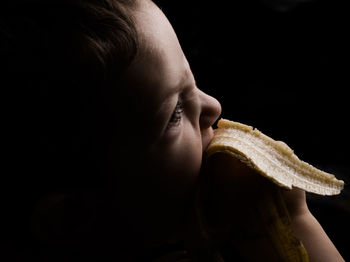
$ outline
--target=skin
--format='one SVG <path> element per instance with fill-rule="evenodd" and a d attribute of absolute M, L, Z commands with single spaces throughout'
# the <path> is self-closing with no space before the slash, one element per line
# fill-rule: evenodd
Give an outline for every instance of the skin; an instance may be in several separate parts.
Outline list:
<path fill-rule="evenodd" d="M 221 113 L 221 106 L 217 100 L 201 91 L 197 86 L 188 62 L 182 50 L 174 30 L 165 16 L 157 6 L 149 1 L 139 1 L 138 5 L 133 14 L 140 39 L 140 49 L 135 61 L 130 67 L 122 80 L 125 87 L 122 94 L 125 102 L 124 106 L 128 111 L 123 120 L 126 126 L 133 126 L 137 123 L 137 128 L 130 128 L 122 135 L 125 139 L 118 143 L 115 159 L 118 159 L 117 172 L 124 175 L 118 178 L 117 198 L 119 201 L 118 205 L 123 211 L 125 221 L 131 225 L 135 235 L 150 247 L 160 245 L 167 242 L 172 242 L 182 238 L 190 201 L 199 173 L 202 161 L 202 155 L 213 136 L 212 126 Z M 182 106 L 179 110 L 178 103 L 180 99 Z"/>
<path fill-rule="evenodd" d="M 202 163 L 203 154 L 213 136 L 212 126 L 221 113 L 221 106 L 217 100 L 198 89 L 189 64 L 182 50 L 173 28 L 161 10 L 149 0 L 138 0 L 129 13 L 135 22 L 140 41 L 139 50 L 135 60 L 118 82 L 115 99 L 116 119 L 124 126 L 110 140 L 111 152 L 108 156 L 115 167 L 111 171 L 109 187 L 103 188 L 104 191 L 113 191 L 107 193 L 107 211 L 102 207 L 98 209 L 97 216 L 102 212 L 102 226 L 98 225 L 96 237 L 92 245 L 101 244 L 99 255 L 117 261 L 132 261 L 132 255 L 142 255 L 145 250 L 186 239 L 200 245 L 198 237 L 191 207 Z M 292 219 L 294 231 L 304 244 L 310 256 L 310 261 L 344 261 L 317 221 L 308 210 L 305 199 L 305 192 L 297 190 L 283 192 Z M 33 215 L 33 233 L 40 235 L 40 218 L 49 222 L 48 228 L 60 231 L 61 220 L 64 215 L 70 216 L 69 212 L 65 214 L 64 205 L 61 210 L 55 206 L 67 197 L 65 193 L 53 193 L 38 203 Z M 183 250 L 163 256 L 159 261 L 190 261 Z M 234 186 L 226 191 L 228 200 L 234 196 Z M 89 252 L 83 241 L 83 252 Z M 50 214 L 51 208 L 58 213 Z M 236 214 L 237 210 L 232 210 L 232 216 Z M 230 181 L 225 181 L 225 186 L 229 185 Z M 239 196 L 242 201 L 247 198 Z M 116 256 L 123 259 L 115 259 Z"/>
<path fill-rule="evenodd" d="M 145 248 L 160 246 L 166 243 L 173 243 L 186 237 L 186 228 L 195 187 L 200 171 L 203 153 L 213 136 L 212 126 L 221 113 L 221 106 L 217 100 L 198 89 L 193 75 L 172 26 L 159 8 L 149 0 L 139 1 L 132 13 L 140 39 L 140 49 L 134 62 L 127 71 L 121 82 L 125 86 L 121 90 L 120 112 L 124 112 L 122 120 L 127 128 L 117 138 L 116 150 L 113 156 L 116 162 L 116 172 L 123 175 L 116 176 L 116 205 L 120 210 L 118 219 L 122 221 L 121 225 L 128 229 L 124 236 L 120 235 L 126 241 L 130 240 L 135 245 Z M 310 261 L 344 261 L 317 221 L 313 217 L 307 207 L 304 192 L 300 190 L 284 191 L 284 196 L 293 221 L 293 228 L 298 236 L 303 242 L 310 256 Z M 163 261 L 176 261 L 177 254 L 166 256 Z M 233 190 L 227 190 L 228 195 Z M 135 243 L 138 238 L 141 243 Z M 182 107 L 178 107 L 181 100 Z"/>
<path fill-rule="evenodd" d="M 317 220 L 312 214 L 308 208 L 306 200 L 305 192 L 302 190 L 296 188 L 290 191 L 284 191 L 283 194 L 287 207 L 292 219 L 292 227 L 295 234 L 302 242 L 307 251 L 309 256 L 310 262 L 327 262 L 325 261 L 343 262 L 345 261 L 324 230 Z"/>
<path fill-rule="evenodd" d="M 222 224 L 232 224 L 239 225 L 239 229 L 245 231 L 250 231 L 250 227 L 255 224 L 255 217 L 251 215 L 251 207 L 255 207 L 260 198 L 265 195 L 264 190 L 271 190 L 271 183 L 251 168 L 237 160 L 235 162 L 229 155 L 225 154 L 211 159 L 211 165 L 205 170 L 211 174 L 215 173 L 215 178 L 212 179 L 211 186 L 215 191 L 216 208 L 215 210 Z M 307 251 L 310 262 L 324 262 L 328 261 L 343 262 L 344 260 L 322 227 L 309 210 L 307 205 L 305 191 L 297 188 L 290 190 L 282 189 L 281 191 L 291 219 L 291 225 L 295 235 L 303 244 Z"/>

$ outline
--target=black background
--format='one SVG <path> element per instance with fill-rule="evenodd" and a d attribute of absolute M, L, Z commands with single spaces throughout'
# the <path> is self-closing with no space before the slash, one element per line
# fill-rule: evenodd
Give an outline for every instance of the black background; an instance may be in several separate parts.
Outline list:
<path fill-rule="evenodd" d="M 345 188 L 339 196 L 326 197 L 307 194 L 309 207 L 326 231 L 346 260 L 350 260 L 349 248 L 350 236 L 350 194 L 348 186 L 350 181 L 348 116 L 349 108 L 348 89 L 350 85 L 349 74 L 349 10 L 343 1 L 285 1 L 281 0 L 271 1 L 216 1 L 182 0 L 172 1 L 158 0 L 156 2 L 168 17 L 174 28 L 193 71 L 199 88 L 217 98 L 222 104 L 222 117 L 254 126 L 264 133 L 276 139 L 286 142 L 295 152 L 299 158 L 325 171 L 333 173 L 340 179 L 345 180 Z"/>
<path fill-rule="evenodd" d="M 345 181 L 345 188 L 339 196 L 326 197 L 308 194 L 308 203 L 312 212 L 320 222 L 345 259 L 350 262 L 349 244 L 350 240 L 350 179 L 348 115 L 349 101 L 348 97 L 349 77 L 349 10 L 343 1 L 336 0 L 304 2 L 294 6 L 292 0 L 252 0 L 228 1 L 177 0 L 155 0 L 168 17 L 175 30 L 195 76 L 199 88 L 218 99 L 222 105 L 222 117 L 254 126 L 274 139 L 286 142 L 302 160 L 331 173 Z M 16 202 L 27 200 L 17 193 L 23 188 L 11 188 L 4 182 L 3 201 L 12 208 L 7 217 L 13 217 L 11 212 L 21 207 L 11 205 L 9 198 Z M 275 6 L 284 1 L 292 3 L 285 9 Z M 27 191 L 33 190 L 28 186 Z"/>

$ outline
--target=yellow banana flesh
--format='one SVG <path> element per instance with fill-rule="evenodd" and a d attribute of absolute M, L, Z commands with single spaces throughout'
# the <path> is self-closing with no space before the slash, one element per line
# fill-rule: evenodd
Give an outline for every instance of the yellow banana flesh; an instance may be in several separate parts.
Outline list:
<path fill-rule="evenodd" d="M 317 169 L 310 165 L 298 159 L 287 145 L 282 142 L 276 141 L 249 126 L 222 119 L 218 124 L 214 137 L 206 152 L 206 157 L 201 184 L 197 193 L 197 215 L 201 229 L 204 238 L 211 242 L 214 252 L 219 252 L 220 246 L 225 245 L 244 261 L 258 261 L 305 262 L 309 261 L 306 250 L 294 234 L 291 225 L 291 221 L 281 193 L 281 188 L 287 188 L 298 187 L 309 192 L 325 195 L 331 195 L 338 194 L 343 187 L 344 182 L 337 179 L 332 175 Z"/>
<path fill-rule="evenodd" d="M 251 127 L 237 122 L 221 119 L 218 123 L 218 129 L 215 130 L 215 136 L 208 148 L 206 152 L 207 157 L 217 152 L 228 151 L 256 170 L 262 175 L 271 180 L 279 186 L 290 189 L 294 186 L 303 190 L 321 195 L 332 195 L 339 194 L 344 186 L 344 181 L 336 179 L 334 175 L 324 172 L 301 160 L 294 154 L 293 150 L 289 148 L 286 144 L 280 141 L 276 141 L 260 132 L 260 131 Z"/>

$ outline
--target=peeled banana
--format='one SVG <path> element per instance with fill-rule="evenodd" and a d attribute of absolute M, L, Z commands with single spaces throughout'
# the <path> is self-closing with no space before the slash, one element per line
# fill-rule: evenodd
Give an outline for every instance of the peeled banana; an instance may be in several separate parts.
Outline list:
<path fill-rule="evenodd" d="M 306 191 L 322 195 L 332 195 L 339 194 L 343 188 L 345 182 L 336 179 L 334 175 L 324 172 L 299 159 L 287 145 L 280 141 L 276 141 L 250 126 L 228 120 L 222 119 L 218 122 L 218 128 L 214 131 L 215 135 L 205 153 L 202 178 L 197 195 L 196 210 L 203 237 L 210 242 L 213 252 L 219 252 L 224 245 L 244 261 L 260 261 L 305 262 L 309 261 L 307 253 L 301 242 L 296 238 L 291 227 L 291 220 L 285 203 L 281 193 L 281 188 L 289 189 L 296 187 Z"/>

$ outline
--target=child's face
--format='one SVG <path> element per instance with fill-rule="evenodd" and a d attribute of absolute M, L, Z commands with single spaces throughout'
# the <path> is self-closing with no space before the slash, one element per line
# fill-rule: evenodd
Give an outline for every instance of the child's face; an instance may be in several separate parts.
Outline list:
<path fill-rule="evenodd" d="M 141 39 L 140 51 L 136 60 L 128 70 L 124 80 L 125 88 L 123 103 L 126 127 L 126 131 L 119 146 L 119 164 L 123 174 L 119 182 L 121 198 L 128 200 L 125 207 L 130 213 L 130 222 L 135 218 L 136 223 L 149 223 L 145 226 L 156 236 L 158 231 L 168 235 L 169 228 L 175 231 L 182 224 L 188 202 L 199 174 L 203 153 L 213 136 L 212 126 L 222 111 L 218 101 L 199 90 L 196 85 L 193 75 L 175 34 L 169 22 L 159 8 L 149 1 L 140 1 L 140 5 L 134 14 Z"/>

